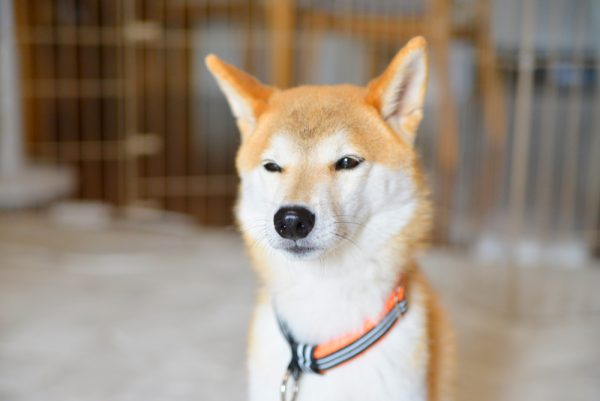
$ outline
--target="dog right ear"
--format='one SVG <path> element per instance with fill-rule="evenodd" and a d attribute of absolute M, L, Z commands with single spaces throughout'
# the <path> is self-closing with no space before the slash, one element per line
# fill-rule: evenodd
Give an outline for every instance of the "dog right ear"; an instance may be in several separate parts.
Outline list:
<path fill-rule="evenodd" d="M 216 79 L 219 86 L 226 98 L 237 121 L 238 128 L 239 128 L 243 138 L 248 136 L 255 129 L 258 117 L 266 110 L 269 97 L 277 90 L 271 87 L 265 86 L 256 79 L 248 74 L 224 62 L 215 55 L 211 54 L 206 57 L 205 61 L 208 68 Z"/>
<path fill-rule="evenodd" d="M 414 141 L 417 129 L 422 118 L 425 93 L 427 85 L 427 65 L 426 40 L 421 37 L 415 37 L 403 48 L 397 54 L 384 72 L 370 83 L 367 89 L 367 102 L 375 107 L 379 111 L 382 118 L 398 133 L 410 143 Z"/>

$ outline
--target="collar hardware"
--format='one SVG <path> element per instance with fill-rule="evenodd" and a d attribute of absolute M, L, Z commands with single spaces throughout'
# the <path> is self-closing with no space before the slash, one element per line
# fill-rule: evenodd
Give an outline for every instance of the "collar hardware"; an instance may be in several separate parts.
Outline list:
<path fill-rule="evenodd" d="M 289 366 L 282 379 L 282 382 L 280 386 L 281 401 L 288 401 L 288 389 L 291 385 L 290 395 L 291 393 L 290 401 L 295 401 L 299 390 L 299 375 L 294 375 L 293 371 Z"/>

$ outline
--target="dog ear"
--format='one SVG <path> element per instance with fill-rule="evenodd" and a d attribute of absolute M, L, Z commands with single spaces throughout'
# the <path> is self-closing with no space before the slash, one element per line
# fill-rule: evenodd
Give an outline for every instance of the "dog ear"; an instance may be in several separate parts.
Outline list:
<path fill-rule="evenodd" d="M 419 36 L 412 39 L 398 52 L 390 64 L 382 74 L 368 84 L 366 101 L 378 109 L 383 119 L 399 134 L 412 143 L 423 115 L 423 106 L 427 83 L 427 65 L 426 42 L 424 38 Z"/>
<path fill-rule="evenodd" d="M 210 71 L 216 79 L 219 86 L 226 98 L 237 121 L 237 124 L 242 134 L 242 137 L 246 137 L 254 130 L 258 118 L 264 111 L 267 107 L 268 99 L 276 89 L 266 86 L 250 75 L 224 62 L 215 55 L 211 54 L 206 57 L 205 62 Z"/>

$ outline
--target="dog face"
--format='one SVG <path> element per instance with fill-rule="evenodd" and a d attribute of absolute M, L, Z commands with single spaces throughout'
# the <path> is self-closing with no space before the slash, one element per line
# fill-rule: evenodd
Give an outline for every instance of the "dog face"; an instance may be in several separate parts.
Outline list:
<path fill-rule="evenodd" d="M 424 195 L 416 156 L 412 144 L 421 118 L 427 75 L 427 64 L 424 39 L 415 38 L 399 52 L 384 73 L 364 88 L 347 85 L 331 86 L 303 86 L 282 91 L 264 86 L 253 78 L 212 56 L 207 57 L 207 64 L 228 99 L 242 134 L 242 142 L 236 162 L 241 181 L 237 217 L 245 237 L 253 243 L 295 259 L 323 258 L 347 248 L 361 254 L 378 246 L 403 230 L 419 211 Z"/>

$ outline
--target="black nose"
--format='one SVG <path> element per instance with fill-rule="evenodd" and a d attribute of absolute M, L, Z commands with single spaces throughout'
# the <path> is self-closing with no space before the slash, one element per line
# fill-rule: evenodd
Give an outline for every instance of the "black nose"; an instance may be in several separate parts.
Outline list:
<path fill-rule="evenodd" d="M 282 238 L 295 240 L 305 238 L 310 233 L 314 226 L 315 222 L 315 215 L 305 208 L 298 206 L 281 207 L 274 216 L 274 225 L 277 232 Z"/>

